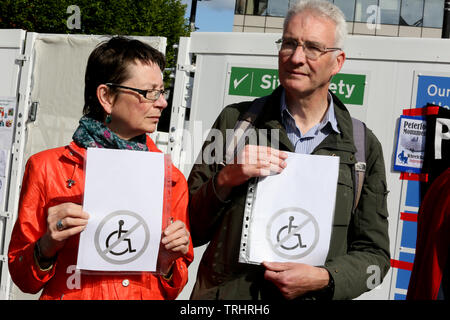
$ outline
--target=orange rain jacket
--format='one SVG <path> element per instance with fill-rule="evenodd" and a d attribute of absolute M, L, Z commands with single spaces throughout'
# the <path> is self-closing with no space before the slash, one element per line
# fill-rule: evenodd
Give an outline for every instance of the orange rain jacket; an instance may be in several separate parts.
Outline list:
<path fill-rule="evenodd" d="M 18 217 L 13 230 L 8 253 L 10 273 L 13 281 L 25 293 L 36 293 L 43 289 L 40 299 L 81 299 L 85 300 L 102 299 L 110 300 L 115 299 L 175 299 L 187 283 L 188 275 L 188 265 L 193 261 L 193 249 L 191 240 L 188 254 L 177 259 L 174 264 L 172 278 L 168 281 L 161 276 L 147 272 L 130 274 L 120 273 L 111 274 L 101 273 L 92 274 L 76 273 L 76 269 L 79 235 L 69 238 L 57 255 L 57 259 L 50 271 L 42 271 L 35 262 L 34 253 L 35 242 L 47 232 L 47 208 L 66 202 L 70 202 L 82 205 L 85 179 L 84 162 L 86 150 L 72 142 L 67 146 L 48 150 L 35 154 L 28 160 L 23 178 Z M 183 221 L 189 230 L 187 214 L 188 196 L 186 179 L 178 169 L 172 166 L 172 180 L 171 215 L 174 219 Z M 151 139 L 147 136 L 148 151 L 161 152 Z M 68 179 L 75 181 L 74 185 L 68 188 Z"/>

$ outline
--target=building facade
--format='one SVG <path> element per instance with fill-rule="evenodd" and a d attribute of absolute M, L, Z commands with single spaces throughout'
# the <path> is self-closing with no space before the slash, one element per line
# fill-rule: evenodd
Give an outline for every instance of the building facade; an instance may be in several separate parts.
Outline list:
<path fill-rule="evenodd" d="M 336 5 L 345 13 L 349 34 L 357 34 L 379 36 L 408 37 L 441 38 L 444 8 L 444 0 L 328 0 Z M 282 33 L 284 16 L 289 8 L 299 0 L 236 0 L 233 28 L 233 32 L 249 32 Z"/>

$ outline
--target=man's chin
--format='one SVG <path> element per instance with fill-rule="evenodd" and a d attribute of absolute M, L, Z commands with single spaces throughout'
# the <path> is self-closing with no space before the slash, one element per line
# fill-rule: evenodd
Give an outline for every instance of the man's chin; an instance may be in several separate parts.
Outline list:
<path fill-rule="evenodd" d="M 286 91 L 294 93 L 297 95 L 297 94 L 301 94 L 305 93 L 305 94 L 311 91 L 311 87 L 306 84 L 301 82 L 298 81 L 300 80 L 290 81 L 289 80 L 281 84 L 286 90 Z"/>

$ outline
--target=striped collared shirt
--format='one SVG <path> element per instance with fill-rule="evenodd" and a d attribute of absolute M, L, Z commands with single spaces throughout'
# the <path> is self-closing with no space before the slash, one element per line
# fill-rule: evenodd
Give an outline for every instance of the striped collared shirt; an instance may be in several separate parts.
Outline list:
<path fill-rule="evenodd" d="M 309 131 L 302 135 L 301 131 L 297 126 L 293 117 L 288 110 L 285 97 L 285 91 L 283 90 L 281 97 L 281 115 L 282 123 L 286 129 L 288 137 L 295 149 L 295 153 L 309 154 L 332 132 L 340 133 L 334 111 L 334 102 L 329 92 L 328 94 L 329 107 L 321 122 L 312 127 Z"/>

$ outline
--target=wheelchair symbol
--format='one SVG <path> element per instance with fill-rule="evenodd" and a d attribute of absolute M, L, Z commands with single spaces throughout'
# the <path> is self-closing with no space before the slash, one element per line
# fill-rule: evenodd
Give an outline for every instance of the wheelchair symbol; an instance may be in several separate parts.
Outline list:
<path fill-rule="evenodd" d="M 129 263 L 140 257 L 146 250 L 149 243 L 150 237 L 149 229 L 144 219 L 139 215 L 133 212 L 124 210 L 120 210 L 111 213 L 104 218 L 99 225 L 96 230 L 94 238 L 94 243 L 98 254 L 106 261 L 112 264 L 118 264 L 120 265 Z M 130 228 L 125 229 L 126 222 Z"/>
<path fill-rule="evenodd" d="M 273 251 L 280 256 L 290 260 L 296 260 L 306 256 L 313 251 L 317 244 L 319 239 L 319 226 L 313 215 L 304 209 L 295 207 L 290 207 L 279 210 L 275 213 L 268 222 L 266 229 L 266 237 Z"/>
<path fill-rule="evenodd" d="M 288 229 L 287 231 L 289 235 L 290 233 L 291 235 L 293 227 L 295 230 L 298 226 L 291 225 L 295 217 L 291 216 L 289 218 L 289 225 L 287 225 L 283 227 L 278 231 L 277 236 L 277 242 L 280 243 L 281 248 L 285 249 L 286 250 L 292 250 L 297 248 L 298 247 L 302 248 L 306 248 L 306 245 L 302 244 L 301 234 L 297 233 L 295 233 L 291 236 L 296 236 L 298 239 L 298 243 L 293 246 L 289 247 L 288 247 L 283 244 L 281 244 L 281 239 L 283 238 L 280 238 L 282 232 L 287 228 Z"/>
<path fill-rule="evenodd" d="M 110 240 L 113 235 L 117 234 L 117 239 L 121 239 L 122 233 L 128 234 L 128 230 L 122 230 L 122 226 L 124 225 L 124 221 L 123 220 L 119 220 L 118 225 L 119 223 L 119 229 L 111 233 L 107 238 L 105 243 L 107 248 L 111 247 L 110 246 Z M 132 250 L 131 239 L 125 238 L 122 240 L 128 242 L 128 248 L 126 249 L 121 252 L 114 252 L 113 250 L 109 250 L 110 253 L 114 255 L 120 256 L 128 252 L 132 253 L 137 251 L 133 248 Z"/>

